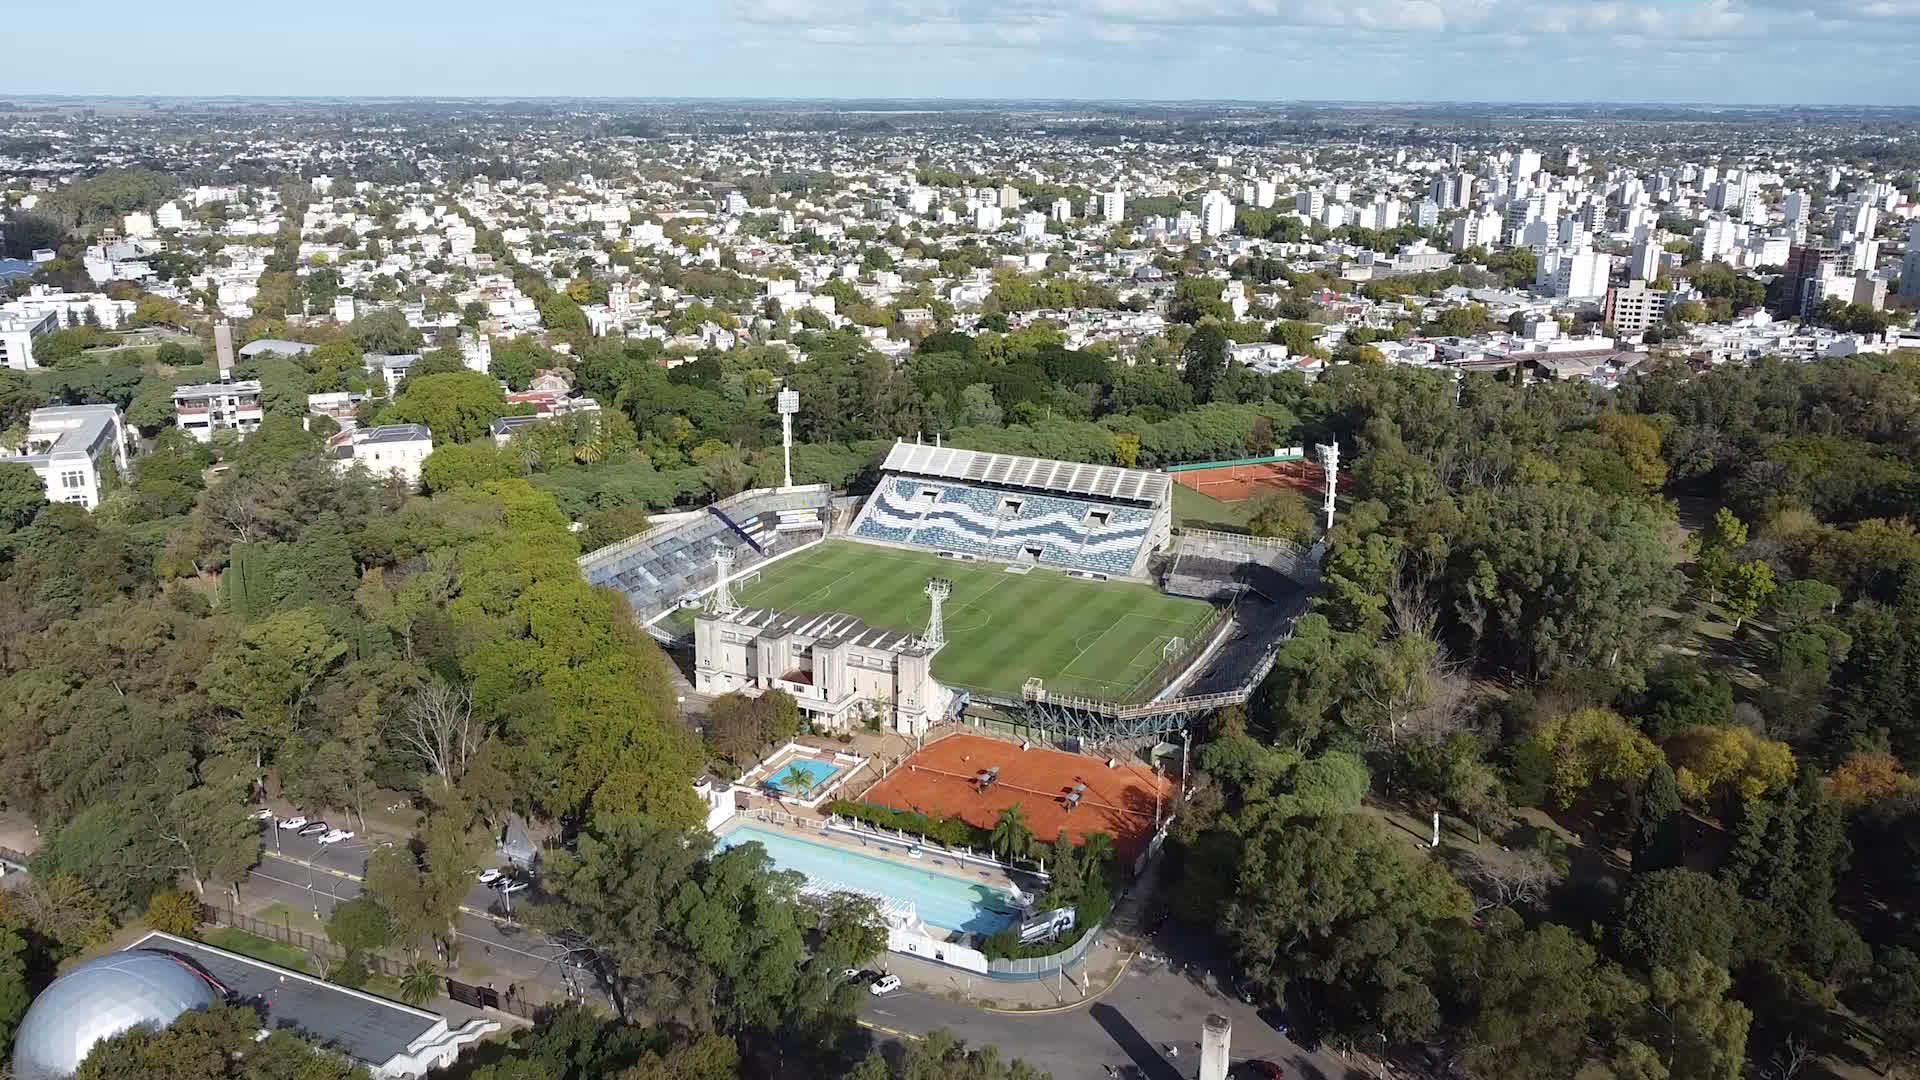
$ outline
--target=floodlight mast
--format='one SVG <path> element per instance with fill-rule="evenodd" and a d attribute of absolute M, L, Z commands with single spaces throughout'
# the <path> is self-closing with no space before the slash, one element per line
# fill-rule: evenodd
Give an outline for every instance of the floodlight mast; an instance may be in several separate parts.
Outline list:
<path fill-rule="evenodd" d="M 784 487 L 793 487 L 793 478 L 791 469 L 792 421 L 799 408 L 799 396 L 796 390 L 784 388 L 776 396 L 776 409 L 781 418 L 783 435 Z"/>
<path fill-rule="evenodd" d="M 951 594 L 951 582 L 945 579 L 933 578 L 928 581 L 925 591 L 930 601 L 930 613 L 928 626 L 919 643 L 929 651 L 940 649 L 944 645 L 943 602 Z"/>
<path fill-rule="evenodd" d="M 1325 496 L 1324 500 L 1325 528 L 1329 533 L 1333 526 L 1336 502 L 1336 492 L 1339 458 L 1339 447 L 1336 441 L 1330 444 L 1321 444 L 1317 447 L 1325 474 Z"/>
<path fill-rule="evenodd" d="M 740 606 L 731 594 L 731 578 L 736 556 L 735 552 L 724 545 L 717 545 L 713 555 L 713 561 L 716 568 L 716 584 L 709 601 L 709 609 L 712 614 L 722 617 L 732 616 L 740 610 Z"/>

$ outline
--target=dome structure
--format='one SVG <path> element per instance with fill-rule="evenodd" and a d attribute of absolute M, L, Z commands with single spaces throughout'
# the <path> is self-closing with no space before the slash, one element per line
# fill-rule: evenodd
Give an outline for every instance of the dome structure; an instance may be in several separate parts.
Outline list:
<path fill-rule="evenodd" d="M 18 1080 L 58 1080 L 74 1073 L 96 1043 L 144 1023 L 164 1028 L 185 1012 L 218 1004 L 224 995 L 185 961 L 155 950 L 130 950 L 88 961 L 63 974 L 34 999 L 16 1031 L 13 1066 Z"/>

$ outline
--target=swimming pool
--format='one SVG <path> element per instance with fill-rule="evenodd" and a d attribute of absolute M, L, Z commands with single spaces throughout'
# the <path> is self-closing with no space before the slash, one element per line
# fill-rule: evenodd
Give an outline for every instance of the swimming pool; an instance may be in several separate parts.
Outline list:
<path fill-rule="evenodd" d="M 720 838 L 718 846 L 723 849 L 749 842 L 761 842 L 778 868 L 800 872 L 817 886 L 913 903 L 921 920 L 940 929 L 989 935 L 1013 922 L 1008 894 L 980 883 L 806 840 L 750 823 L 743 823 Z"/>
<path fill-rule="evenodd" d="M 798 795 L 812 790 L 816 790 L 840 770 L 840 766 L 813 759 L 793 759 L 777 770 L 763 782 L 766 786 L 783 794 Z"/>

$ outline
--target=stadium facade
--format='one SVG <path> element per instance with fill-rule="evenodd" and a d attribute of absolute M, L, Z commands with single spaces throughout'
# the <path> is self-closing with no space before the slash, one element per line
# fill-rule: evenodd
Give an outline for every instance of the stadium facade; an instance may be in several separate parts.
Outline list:
<path fill-rule="evenodd" d="M 776 689 L 789 693 L 816 729 L 843 731 L 869 716 L 879 717 L 903 734 L 918 737 L 952 705 L 952 695 L 932 677 L 932 661 L 939 649 L 918 635 L 871 627 L 861 620 L 844 614 L 791 615 L 766 609 L 743 609 L 727 614 L 704 614 L 697 619 L 695 633 L 695 688 L 704 693 L 744 692 L 753 695 Z"/>

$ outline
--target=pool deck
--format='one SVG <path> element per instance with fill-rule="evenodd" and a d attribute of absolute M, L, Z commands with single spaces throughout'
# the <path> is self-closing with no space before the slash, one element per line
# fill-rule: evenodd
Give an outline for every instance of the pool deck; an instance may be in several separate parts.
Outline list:
<path fill-rule="evenodd" d="M 744 812 L 720 830 L 718 836 L 724 836 L 742 824 L 751 824 L 812 842 L 884 860 L 914 870 L 933 870 L 950 877 L 972 882 L 980 882 L 1001 891 L 1017 888 L 1028 893 L 1034 892 L 1038 885 L 1031 879 L 1019 880 L 997 868 L 968 864 L 935 845 L 923 846 L 920 859 L 909 858 L 900 845 L 837 830 L 825 829 L 825 819 L 791 815 L 782 811 L 758 809 Z M 955 932 L 950 938 L 966 936 Z"/>

